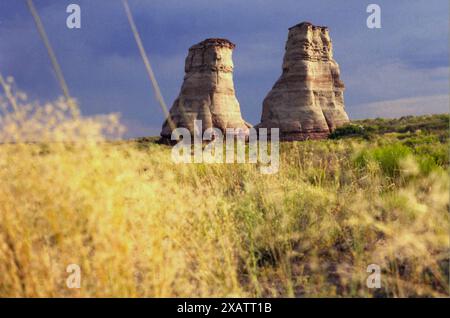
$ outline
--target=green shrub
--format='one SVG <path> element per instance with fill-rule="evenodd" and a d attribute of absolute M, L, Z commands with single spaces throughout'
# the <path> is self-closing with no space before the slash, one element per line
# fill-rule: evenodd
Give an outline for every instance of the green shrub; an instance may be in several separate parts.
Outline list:
<path fill-rule="evenodd" d="M 374 129 L 370 129 L 370 127 L 363 127 L 362 125 L 352 124 L 348 124 L 341 127 L 337 128 L 334 132 L 330 134 L 330 139 L 339 139 L 345 137 L 354 137 L 359 136 L 364 138 L 367 139 L 369 138 L 369 133 Z"/>
<path fill-rule="evenodd" d="M 410 148 L 399 143 L 390 145 L 373 148 L 362 151 L 355 159 L 356 166 L 360 168 L 364 168 L 368 166 L 369 161 L 374 161 L 378 163 L 381 169 L 386 176 L 393 177 L 398 177 L 400 170 L 400 161 L 413 153 Z"/>

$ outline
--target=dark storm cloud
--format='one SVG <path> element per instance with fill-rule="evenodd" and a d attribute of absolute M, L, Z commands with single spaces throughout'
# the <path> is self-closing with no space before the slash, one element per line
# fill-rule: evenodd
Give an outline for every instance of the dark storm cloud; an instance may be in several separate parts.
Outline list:
<path fill-rule="evenodd" d="M 208 37 L 227 37 L 238 45 L 234 53 L 236 89 L 244 117 L 252 123 L 258 123 L 262 101 L 281 72 L 281 65 L 288 27 L 305 20 L 330 27 L 335 51 L 347 89 L 345 95 L 349 116 L 371 116 L 374 112 L 374 105 L 387 105 L 379 102 L 389 100 L 423 100 L 423 96 L 440 96 L 448 94 L 448 4 L 447 0 L 425 1 L 374 1 L 382 7 L 382 30 L 369 30 L 366 26 L 366 6 L 372 2 L 359 0 L 341 1 L 253 0 L 249 1 L 227 0 L 220 1 L 130 0 L 130 4 L 166 101 L 170 105 L 178 93 L 183 77 L 185 55 L 189 46 Z M 146 133 L 157 134 L 163 119 L 147 78 L 121 4 L 120 0 L 34 0 L 60 62 L 71 91 L 80 100 L 83 113 L 90 114 L 121 112 L 133 135 Z M 53 99 L 60 93 L 45 50 L 40 40 L 24 1 L 2 0 L 0 6 L 0 72 L 15 76 L 17 84 L 33 97 L 43 100 Z M 65 9 L 70 2 L 80 4 L 82 11 L 82 30 L 68 30 L 65 25 L 66 16 Z M 438 104 L 432 107 L 447 112 L 447 105 Z M 442 103 L 443 98 L 429 98 L 430 102 Z"/>

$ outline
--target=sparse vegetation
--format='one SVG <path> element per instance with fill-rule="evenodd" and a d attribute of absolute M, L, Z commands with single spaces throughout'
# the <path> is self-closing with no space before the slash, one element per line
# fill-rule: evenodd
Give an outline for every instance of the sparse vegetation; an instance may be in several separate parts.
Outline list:
<path fill-rule="evenodd" d="M 147 140 L 124 142 L 106 142 L 103 137 L 107 127 L 109 134 L 120 131 L 120 126 L 114 116 L 105 123 L 69 116 L 63 101 L 42 107 L 18 100 L 19 112 L 2 112 L 0 136 L 6 142 L 0 146 L 0 297 L 55 297 L 125 296 L 138 297 L 182 296 L 336 296 L 355 297 L 448 296 L 449 267 L 449 199 L 447 115 L 356 122 L 357 127 L 375 126 L 369 139 L 359 138 L 361 129 L 348 130 L 353 137 L 333 140 L 282 143 L 280 170 L 276 175 L 262 175 L 255 165 L 172 164 L 169 147 Z M 67 264 L 78 263 L 82 270 L 82 289 L 68 289 L 65 284 Z M 368 264 L 379 264 L 382 270 L 382 289 L 366 288 Z M 3 99 L 4 111 L 9 103 Z"/>
<path fill-rule="evenodd" d="M 365 139 L 369 139 L 378 135 L 390 133 L 411 134 L 417 134 L 423 136 L 423 133 L 433 133 L 433 137 L 438 137 L 441 141 L 446 139 L 448 137 L 449 115 L 447 114 L 441 114 L 437 115 L 407 116 L 396 119 L 387 119 L 381 118 L 360 120 L 356 120 L 351 123 L 336 129 L 330 136 L 331 139 L 339 139 L 349 137 L 362 137 Z M 408 135 L 401 135 L 400 138 L 411 137 Z"/>

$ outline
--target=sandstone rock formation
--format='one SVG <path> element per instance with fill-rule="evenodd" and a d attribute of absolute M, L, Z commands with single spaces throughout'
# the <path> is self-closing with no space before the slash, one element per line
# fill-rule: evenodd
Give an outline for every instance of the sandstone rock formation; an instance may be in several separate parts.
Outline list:
<path fill-rule="evenodd" d="M 266 97 L 263 103 L 263 110 L 261 122 L 257 127 L 273 128 L 278 127 L 280 131 L 280 140 L 298 140 L 326 138 L 335 128 L 349 122 L 348 117 L 344 109 L 344 101 L 343 97 L 344 85 L 340 78 L 339 66 L 333 58 L 332 44 L 327 27 L 315 26 L 308 22 L 303 22 L 289 29 L 289 32 L 283 64 L 283 73 Z"/>
<path fill-rule="evenodd" d="M 188 128 L 193 136 L 194 130 L 194 120 L 202 120 L 202 130 L 213 127 L 225 132 L 226 128 L 241 128 L 243 133 L 248 134 L 249 125 L 241 118 L 240 106 L 235 94 L 233 79 L 233 69 L 232 52 L 235 47 L 233 43 L 225 39 L 207 39 L 190 48 L 185 63 L 185 75 L 180 94 L 173 104 L 169 114 L 175 126 Z M 163 124 L 161 136 L 170 140 L 172 130 L 167 120 Z"/>

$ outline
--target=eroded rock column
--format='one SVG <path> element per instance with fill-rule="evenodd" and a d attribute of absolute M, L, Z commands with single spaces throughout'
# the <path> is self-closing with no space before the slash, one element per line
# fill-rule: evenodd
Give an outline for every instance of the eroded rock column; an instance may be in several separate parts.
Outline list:
<path fill-rule="evenodd" d="M 170 110 L 171 117 L 176 127 L 186 127 L 194 134 L 194 120 L 202 120 L 202 127 L 203 131 L 209 128 L 218 128 L 223 132 L 228 128 L 239 128 L 248 134 L 249 125 L 242 119 L 239 103 L 235 95 L 233 79 L 233 68 L 232 53 L 235 45 L 227 39 L 207 39 L 191 47 L 185 62 L 185 75 L 180 93 Z M 162 129 L 161 136 L 170 139 L 172 131 L 166 119 Z"/>
<path fill-rule="evenodd" d="M 272 128 L 276 127 L 280 128 L 280 140 L 299 140 L 325 138 L 336 128 L 350 121 L 344 109 L 344 85 L 340 78 L 339 66 L 333 58 L 332 44 L 327 27 L 315 26 L 307 22 L 303 22 L 289 29 L 288 37 L 281 76 L 266 97 L 263 103 L 263 110 L 261 122 L 257 127 Z"/>

